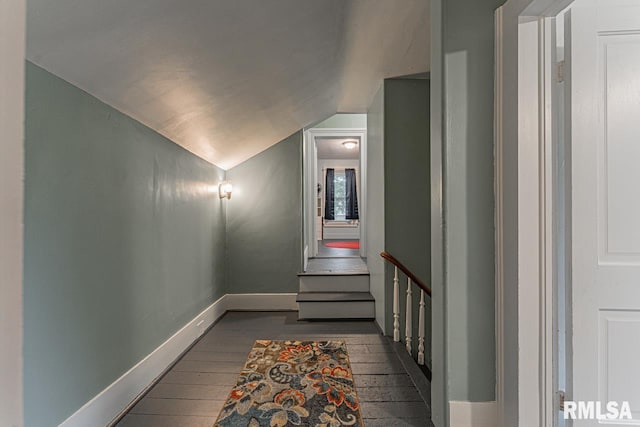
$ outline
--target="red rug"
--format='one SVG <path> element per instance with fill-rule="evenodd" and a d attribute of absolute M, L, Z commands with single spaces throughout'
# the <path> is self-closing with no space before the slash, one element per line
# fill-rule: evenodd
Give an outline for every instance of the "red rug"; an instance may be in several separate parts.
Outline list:
<path fill-rule="evenodd" d="M 359 241 L 337 241 L 339 242 L 334 242 L 324 243 L 324 246 L 333 248 L 352 249 L 358 249 L 360 248 Z"/>

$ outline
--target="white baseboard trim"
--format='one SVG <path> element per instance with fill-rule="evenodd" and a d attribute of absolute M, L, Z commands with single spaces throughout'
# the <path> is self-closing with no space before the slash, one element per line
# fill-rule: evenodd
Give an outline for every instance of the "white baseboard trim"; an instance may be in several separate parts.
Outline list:
<path fill-rule="evenodd" d="M 296 293 L 285 293 L 281 294 L 226 294 L 213 303 L 137 364 L 88 402 L 62 423 L 59 427 L 85 427 L 89 425 L 107 425 L 116 417 L 173 362 L 216 321 L 225 313 L 230 310 L 262 311 L 297 310 Z"/>
<path fill-rule="evenodd" d="M 494 401 L 488 402 L 449 401 L 449 411 L 450 427 L 494 427 L 498 425 L 497 420 L 497 402 Z"/>
<path fill-rule="evenodd" d="M 250 311 L 279 311 L 298 310 L 298 305 L 296 301 L 297 293 L 265 293 L 259 294 L 225 294 L 227 310 Z"/>

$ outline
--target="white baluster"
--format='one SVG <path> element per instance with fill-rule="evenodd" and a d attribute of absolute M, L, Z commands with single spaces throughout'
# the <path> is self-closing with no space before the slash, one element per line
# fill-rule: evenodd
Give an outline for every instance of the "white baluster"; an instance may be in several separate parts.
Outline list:
<path fill-rule="evenodd" d="M 424 326 L 425 307 L 424 292 L 422 289 L 420 293 L 419 313 L 419 317 L 418 346 L 418 365 L 425 365 L 424 356 L 424 350 L 425 324 Z"/>
<path fill-rule="evenodd" d="M 412 291 L 411 287 L 412 283 L 410 278 L 408 278 L 407 282 L 407 286 L 406 309 L 405 329 L 406 343 L 406 348 L 411 355 L 412 351 Z"/>
<path fill-rule="evenodd" d="M 394 285 L 393 292 L 393 316 L 394 320 L 393 323 L 393 327 L 394 341 L 399 343 L 400 339 L 400 329 L 399 316 L 400 318 L 399 309 L 399 288 L 398 271 L 398 267 L 394 267 L 394 277 L 393 281 Z"/>

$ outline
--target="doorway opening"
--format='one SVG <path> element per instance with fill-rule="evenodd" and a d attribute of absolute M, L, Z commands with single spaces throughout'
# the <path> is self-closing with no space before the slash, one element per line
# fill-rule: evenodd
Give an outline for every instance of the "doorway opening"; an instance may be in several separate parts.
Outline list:
<path fill-rule="evenodd" d="M 639 151 L 637 141 L 640 88 L 640 2 L 581 0 L 532 0 L 524 11 L 505 5 L 496 17 L 499 29 L 497 80 L 499 133 L 497 138 L 498 176 L 518 175 L 517 191 L 506 190 L 498 183 L 498 193 L 516 195 L 517 204 L 518 286 L 517 303 L 526 308 L 518 313 L 518 342 L 522 357 L 518 357 L 518 382 L 501 381 L 508 369 L 501 358 L 508 354 L 501 345 L 511 336 L 501 328 L 510 315 L 507 309 L 498 310 L 498 391 L 499 407 L 506 408 L 504 396 L 517 386 L 521 404 L 516 416 L 529 422 L 551 426 L 601 424 L 594 417 L 573 423 L 575 404 L 613 405 L 617 411 L 603 410 L 609 425 L 637 424 L 627 420 L 640 418 L 639 371 L 636 366 L 640 351 L 635 343 L 640 335 L 640 307 L 636 285 L 640 279 L 640 228 L 637 192 Z M 515 133 L 518 151 L 509 152 L 502 136 Z M 507 198 L 499 198 L 498 215 L 512 212 Z M 503 409 L 500 413 L 505 425 L 512 424 L 512 415 Z M 509 298 L 498 281 L 497 300 Z M 506 159 L 517 159 L 517 168 L 508 170 Z M 517 49 L 501 42 L 516 36 Z M 630 417 L 625 419 L 621 408 L 626 404 Z M 516 65 L 517 73 L 510 74 L 508 64 Z M 498 244 L 512 245 L 508 239 L 502 239 Z M 515 105 L 519 106 L 514 114 L 509 109 Z"/>
<path fill-rule="evenodd" d="M 340 119 L 341 123 L 350 123 L 352 127 L 313 127 L 305 131 L 304 163 L 305 167 L 305 189 L 304 200 L 305 208 L 304 257 L 305 271 L 310 258 L 361 258 L 365 252 L 366 238 L 366 114 L 341 114 L 333 117 L 348 116 L 350 120 Z"/>
<path fill-rule="evenodd" d="M 360 211 L 362 207 L 359 198 L 361 185 L 360 170 L 360 138 L 324 137 L 316 137 L 318 182 L 315 206 L 317 222 L 316 235 L 318 246 L 316 257 L 359 257 L 360 241 Z"/>

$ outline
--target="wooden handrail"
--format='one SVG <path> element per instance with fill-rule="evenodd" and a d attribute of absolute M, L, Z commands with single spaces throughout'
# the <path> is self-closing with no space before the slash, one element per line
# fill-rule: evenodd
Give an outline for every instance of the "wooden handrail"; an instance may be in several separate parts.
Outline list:
<path fill-rule="evenodd" d="M 394 257 L 390 254 L 386 252 L 382 252 L 380 255 L 381 257 L 390 262 L 397 267 L 407 276 L 420 288 L 430 297 L 432 293 L 430 288 L 425 284 L 414 274 L 410 270 Z"/>

